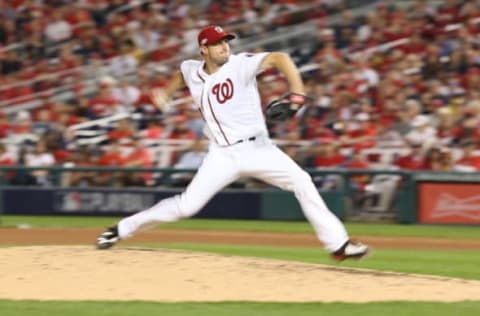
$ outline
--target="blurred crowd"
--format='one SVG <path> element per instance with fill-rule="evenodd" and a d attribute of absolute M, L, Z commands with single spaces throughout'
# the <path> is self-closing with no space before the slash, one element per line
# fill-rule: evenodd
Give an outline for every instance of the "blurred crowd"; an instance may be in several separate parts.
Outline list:
<path fill-rule="evenodd" d="M 150 94 L 151 88 L 164 87 L 180 59 L 197 55 L 196 35 L 201 26 L 219 24 L 238 34 L 242 41 L 261 36 L 277 29 L 308 22 L 315 27 L 315 36 L 285 48 L 300 67 L 311 101 L 291 121 L 268 125 L 271 135 L 287 153 L 306 168 L 396 169 L 446 171 L 476 171 L 480 169 L 479 143 L 480 139 L 480 5 L 477 1 L 449 0 L 432 2 L 420 0 L 406 2 L 401 5 L 390 1 L 366 1 L 374 7 L 356 15 L 350 1 L 306 1 L 270 0 L 204 1 L 45 1 L 0 0 L 0 165 L 50 166 L 54 165 L 147 167 L 168 166 L 185 169 L 198 167 L 205 153 L 204 124 L 200 115 L 193 107 L 186 91 L 178 91 L 175 112 L 163 113 L 153 106 Z M 72 173 L 68 179 L 69 185 L 112 185 L 112 177 L 117 185 L 158 186 L 163 176 L 145 172 L 120 174 L 107 172 L 100 175 L 88 171 Z M 265 71 L 258 79 L 264 105 L 288 90 L 284 79 L 273 71 Z M 9 172 L 6 176 L 10 182 L 21 184 L 48 184 L 51 179 L 40 170 L 32 173 Z M 55 89 L 67 86 L 69 98 L 59 99 Z M 189 181 L 188 176 L 180 174 L 173 180 L 181 185 Z M 95 89 L 88 89 L 86 77 L 94 75 Z M 366 185 L 369 179 L 357 177 L 358 186 Z M 339 16 L 338 22 L 328 22 L 330 16 Z M 268 47 L 256 47 L 253 51 L 268 50 Z"/>

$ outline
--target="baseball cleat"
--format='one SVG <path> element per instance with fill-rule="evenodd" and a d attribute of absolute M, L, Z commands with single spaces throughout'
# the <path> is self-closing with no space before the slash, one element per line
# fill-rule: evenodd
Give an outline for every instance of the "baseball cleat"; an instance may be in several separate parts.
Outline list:
<path fill-rule="evenodd" d="M 110 248 L 115 245 L 115 243 L 119 241 L 118 230 L 117 226 L 112 226 L 114 227 L 110 227 L 104 232 L 97 237 L 96 244 L 96 248 L 99 249 L 106 249 Z"/>
<path fill-rule="evenodd" d="M 369 250 L 368 246 L 360 243 L 351 241 L 349 240 L 338 250 L 334 252 L 331 254 L 332 258 L 333 259 L 337 261 L 342 261 L 348 259 L 360 259 L 364 257 L 368 254 Z"/>

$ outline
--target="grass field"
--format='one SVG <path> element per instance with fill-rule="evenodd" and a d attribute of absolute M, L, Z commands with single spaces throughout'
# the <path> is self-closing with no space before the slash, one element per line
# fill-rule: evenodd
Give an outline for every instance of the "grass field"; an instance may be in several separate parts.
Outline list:
<path fill-rule="evenodd" d="M 471 238 L 480 239 L 480 230 L 478 226 L 427 225 L 408 225 L 373 223 L 346 223 L 346 226 L 351 235 L 390 236 L 419 237 L 450 238 Z M 314 232 L 309 223 L 302 221 L 266 221 L 244 220 L 222 220 L 200 219 L 186 219 L 173 223 L 162 224 L 161 229 L 177 228 L 186 229 L 217 230 L 234 230 L 247 231 L 270 232 L 307 233 Z M 17 216 L 5 215 L 0 218 L 0 227 L 12 227 L 26 224 L 33 227 L 106 227 L 118 221 L 119 217 L 104 217 L 54 216 Z"/>
<path fill-rule="evenodd" d="M 417 302 L 392 302 L 361 304 L 331 303 L 316 303 L 294 304 L 233 302 L 215 303 L 164 303 L 142 302 L 56 302 L 16 301 L 0 300 L 0 315 L 5 316 L 36 315 L 181 315 L 331 315 L 420 315 L 425 316 L 480 315 L 480 301 L 453 303 Z M 480 280 L 479 266 L 480 260 L 480 252 L 463 250 L 453 251 L 430 250 L 414 251 L 407 249 L 376 249 L 371 257 L 364 261 L 345 264 L 347 266 L 412 273 L 430 274 Z M 333 264 L 318 248 L 305 248 L 202 244 L 182 243 L 173 244 L 149 244 L 145 246 L 202 251 L 234 255 L 274 258 L 314 263 Z M 360 235 L 412 237 L 457 238 L 461 243 L 461 238 L 480 239 L 480 228 L 472 226 L 437 226 L 348 223 L 347 228 L 352 235 Z M 299 233 L 312 231 L 308 223 L 300 222 L 201 220 L 194 219 L 161 226 L 165 229 L 232 230 Z M 0 228 L 21 225 L 36 227 L 104 227 L 114 223 L 119 218 L 49 217 L 34 217 L 2 216 Z"/>
<path fill-rule="evenodd" d="M 0 310 L 3 316 L 35 315 L 40 316 L 62 315 L 75 316 L 110 316 L 153 315 L 180 316 L 186 315 L 203 316 L 221 315 L 232 316 L 343 316 L 361 315 L 378 316 L 388 315 L 393 316 L 419 315 L 426 316 L 430 315 L 449 316 L 471 316 L 478 315 L 480 303 L 474 302 L 450 303 L 452 304 L 423 302 L 419 303 L 393 302 L 362 304 L 330 303 L 307 303 L 299 304 L 234 302 L 218 303 L 163 303 L 141 302 L 44 302 L 25 301 L 20 302 L 0 301 Z"/>

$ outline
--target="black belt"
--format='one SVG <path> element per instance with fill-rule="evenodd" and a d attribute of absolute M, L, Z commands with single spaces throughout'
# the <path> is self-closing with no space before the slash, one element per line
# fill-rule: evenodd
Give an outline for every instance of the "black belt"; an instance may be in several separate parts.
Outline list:
<path fill-rule="evenodd" d="M 256 136 L 252 136 L 254 137 L 251 137 L 247 139 L 243 139 L 239 140 L 233 144 L 238 144 L 244 142 L 250 141 L 254 141 L 256 140 Z"/>

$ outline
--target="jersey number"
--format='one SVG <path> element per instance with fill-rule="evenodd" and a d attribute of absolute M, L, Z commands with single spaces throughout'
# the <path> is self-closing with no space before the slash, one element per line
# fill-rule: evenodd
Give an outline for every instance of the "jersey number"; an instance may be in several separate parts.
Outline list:
<path fill-rule="evenodd" d="M 212 93 L 215 94 L 218 103 L 222 104 L 233 97 L 234 91 L 233 84 L 230 78 L 227 78 L 225 82 L 215 84 L 212 89 Z"/>

